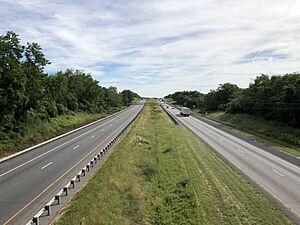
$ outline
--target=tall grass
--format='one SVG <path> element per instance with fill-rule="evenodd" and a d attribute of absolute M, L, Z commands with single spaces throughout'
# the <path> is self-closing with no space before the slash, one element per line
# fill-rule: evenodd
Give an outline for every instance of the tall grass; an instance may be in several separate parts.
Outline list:
<path fill-rule="evenodd" d="M 58 116 L 49 120 L 44 120 L 38 119 L 29 124 L 25 125 L 21 132 L 16 132 L 12 135 L 7 138 L 0 140 L 0 158 L 16 152 L 31 146 L 42 141 L 46 140 L 85 124 L 98 119 L 103 118 L 106 114 L 94 114 L 79 112 L 74 113 L 63 115 Z"/>
<path fill-rule="evenodd" d="M 263 118 L 246 114 L 229 114 L 222 112 L 215 112 L 217 113 L 212 113 L 204 116 L 211 118 L 229 123 L 235 128 L 242 131 L 246 132 L 259 137 L 273 143 L 283 150 L 300 158 L 300 129 L 290 127 L 280 122 L 274 121 L 268 121 Z"/>

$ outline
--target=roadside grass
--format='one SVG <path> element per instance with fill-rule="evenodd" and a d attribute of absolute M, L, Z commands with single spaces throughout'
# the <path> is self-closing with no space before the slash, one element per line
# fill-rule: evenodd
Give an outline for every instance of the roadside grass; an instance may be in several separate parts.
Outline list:
<path fill-rule="evenodd" d="M 239 174 L 229 166 L 209 147 L 189 131 L 182 127 L 174 125 L 155 101 L 148 101 L 144 111 L 141 116 L 133 126 L 124 139 L 120 142 L 104 165 L 81 192 L 77 194 L 71 203 L 63 212 L 56 225 L 77 224 L 83 225 L 90 224 L 189 224 L 292 224 L 291 220 L 258 192 Z"/>
<path fill-rule="evenodd" d="M 142 99 L 138 98 L 135 97 L 132 102 L 131 105 L 138 104 L 141 100 Z"/>
<path fill-rule="evenodd" d="M 290 127 L 283 123 L 275 121 L 269 121 L 263 118 L 246 114 L 230 114 L 223 111 L 211 112 L 207 114 L 200 112 L 199 113 L 199 109 L 194 109 L 192 113 L 209 119 L 212 119 L 230 124 L 231 125 L 224 124 L 220 124 L 232 130 L 240 133 L 252 139 L 255 139 L 268 144 L 275 146 L 280 150 L 288 153 L 296 157 L 300 157 L 300 129 Z M 173 99 L 165 99 L 168 103 L 179 108 L 182 107 L 176 103 Z"/>
<path fill-rule="evenodd" d="M 300 129 L 289 127 L 282 123 L 274 121 L 268 121 L 260 117 L 253 116 L 246 114 L 229 114 L 222 112 L 215 112 L 202 116 L 229 123 L 236 129 L 240 131 L 248 136 L 253 139 L 258 139 L 262 141 L 266 142 L 279 148 L 279 149 L 297 157 L 300 157 Z"/>
<path fill-rule="evenodd" d="M 40 120 L 27 126 L 25 130 L 21 133 L 16 133 L 13 138 L 10 139 L 0 140 L 0 158 L 4 157 L 36 144 L 54 137 L 91 122 L 106 116 L 106 114 L 93 114 L 81 112 L 71 114 L 61 115 L 54 118 L 50 118 L 50 120 Z"/>

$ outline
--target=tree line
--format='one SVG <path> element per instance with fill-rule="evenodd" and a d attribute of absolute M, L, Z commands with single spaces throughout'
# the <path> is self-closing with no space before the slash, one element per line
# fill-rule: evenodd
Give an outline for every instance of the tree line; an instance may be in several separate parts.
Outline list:
<path fill-rule="evenodd" d="M 129 90 L 125 90 L 119 93 L 115 87 L 104 88 L 100 86 L 98 81 L 94 80 L 90 74 L 79 70 L 73 70 L 69 69 L 50 75 L 44 72 L 44 67 L 50 63 L 45 57 L 41 47 L 36 43 L 28 43 L 22 46 L 18 35 L 13 32 L 8 32 L 4 35 L 0 36 L 0 139 L 5 139 L 13 132 L 18 132 L 30 123 L 33 123 L 37 120 L 46 120 L 53 117 L 71 112 L 75 112 L 79 111 L 93 113 L 107 113 L 118 110 L 122 106 L 128 105 L 136 98 L 140 98 L 137 94 Z"/>
<path fill-rule="evenodd" d="M 300 128 L 300 73 L 292 73 L 292 74 L 268 76 L 263 74 L 259 76 L 246 88 L 240 88 L 236 85 L 230 83 L 220 84 L 216 90 L 211 90 L 206 95 L 197 91 L 186 91 L 178 92 L 165 96 L 165 98 L 171 98 L 179 104 L 194 109 L 198 109 L 202 112 L 223 111 L 234 114 L 237 113 L 246 113 L 262 117 L 268 120 L 273 120 L 282 122 L 294 127 Z"/>

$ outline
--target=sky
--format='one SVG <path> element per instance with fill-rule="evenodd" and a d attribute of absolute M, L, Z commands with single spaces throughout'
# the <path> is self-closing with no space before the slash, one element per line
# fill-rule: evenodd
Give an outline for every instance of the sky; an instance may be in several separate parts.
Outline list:
<path fill-rule="evenodd" d="M 189 90 L 196 90 L 206 93 L 211 89 L 217 88 L 219 84 L 229 82 L 234 83 L 241 87 L 247 87 L 254 78 L 261 74 L 275 75 L 296 72 L 300 72 L 300 0 L 154 0 L 66 0 L 62 1 L 54 0 L 0 0 L 0 35 L 4 35 L 8 30 L 18 33 L 22 43 L 31 42 L 39 43 L 51 64 L 44 69 L 50 74 L 68 68 L 79 69 L 92 74 L 93 78 L 99 81 L 101 86 L 116 86 L 119 91 L 130 89 L 145 97 L 161 97 L 176 91 Z"/>

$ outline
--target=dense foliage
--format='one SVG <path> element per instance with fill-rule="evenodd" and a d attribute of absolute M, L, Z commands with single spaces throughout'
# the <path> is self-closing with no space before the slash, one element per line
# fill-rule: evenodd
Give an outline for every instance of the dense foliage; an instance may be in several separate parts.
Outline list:
<path fill-rule="evenodd" d="M 165 97 L 166 98 L 171 98 L 177 102 L 178 104 L 189 107 L 190 108 L 202 108 L 203 106 L 203 99 L 205 95 L 197 91 L 184 91 L 180 92 L 176 92 Z"/>
<path fill-rule="evenodd" d="M 300 127 L 300 73 L 294 73 L 281 76 L 272 76 L 262 75 L 257 77 L 254 82 L 250 84 L 248 88 L 242 89 L 233 84 L 228 83 L 220 85 L 216 90 L 212 90 L 206 94 L 202 94 L 196 91 L 191 92 L 183 91 L 168 95 L 166 98 L 171 98 L 179 104 L 193 108 L 197 108 L 203 111 L 213 111 L 222 110 L 228 113 L 248 113 L 254 115 L 260 116 L 266 119 L 280 121 L 294 127 Z"/>
<path fill-rule="evenodd" d="M 91 75 L 78 70 L 67 70 L 64 72 L 60 71 L 53 75 L 47 75 L 44 71 L 44 67 L 50 63 L 45 57 L 40 46 L 36 43 L 21 44 L 18 35 L 13 32 L 6 32 L 8 33 L 0 37 L 0 135 L 0 139 L 4 140 L 11 137 L 12 133 L 17 133 L 23 130 L 29 125 L 41 120 L 47 120 L 52 117 L 74 111 L 88 112 L 93 113 L 110 112 L 115 111 L 122 106 L 130 104 L 138 95 L 129 90 L 119 93 L 115 87 L 111 87 L 107 88 L 99 86 L 98 81 L 94 80 Z"/>

